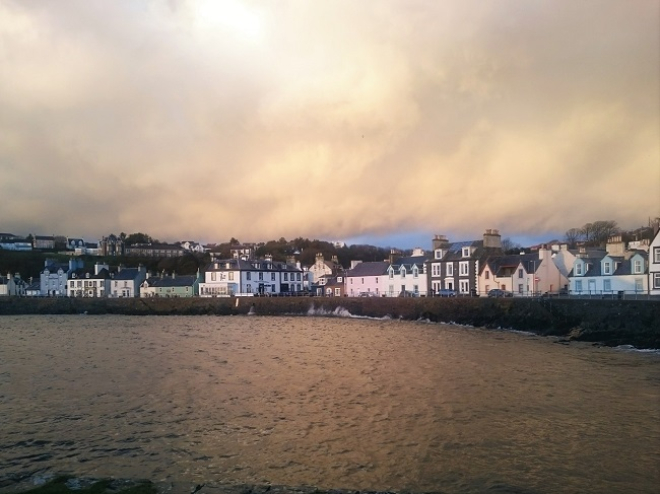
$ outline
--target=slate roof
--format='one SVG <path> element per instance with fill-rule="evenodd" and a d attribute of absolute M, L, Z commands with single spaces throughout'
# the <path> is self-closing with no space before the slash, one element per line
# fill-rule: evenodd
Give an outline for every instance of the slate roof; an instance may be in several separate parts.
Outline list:
<path fill-rule="evenodd" d="M 138 276 L 140 272 L 138 268 L 123 268 L 118 272 L 114 276 L 114 280 L 135 280 Z"/>
<path fill-rule="evenodd" d="M 174 277 L 157 277 L 157 276 L 148 278 L 146 281 L 150 287 L 192 287 L 196 281 L 198 277 L 191 275 L 185 275 L 181 276 L 177 275 Z"/>
<path fill-rule="evenodd" d="M 302 272 L 302 269 L 285 263 L 273 261 L 261 260 L 254 260 L 250 261 L 232 258 L 211 262 L 204 271 L 234 271 L 238 270 L 243 271 L 265 271 L 288 272 Z M 228 263 L 230 267 L 226 267 Z M 215 266 L 217 263 L 217 269 Z"/>
<path fill-rule="evenodd" d="M 411 256 L 397 259 L 391 264 L 395 269 L 395 270 L 403 266 L 408 270 L 411 270 L 413 265 L 417 265 L 418 267 L 423 269 L 424 264 L 430 259 L 426 256 Z"/>
<path fill-rule="evenodd" d="M 362 262 L 358 264 L 353 268 L 346 271 L 345 276 L 348 277 L 356 277 L 379 276 L 386 275 L 390 263 L 383 261 L 378 261 L 376 262 Z"/>
<path fill-rule="evenodd" d="M 490 257 L 482 264 L 481 273 L 487 265 L 496 277 L 510 275 L 509 273 L 505 274 L 506 269 L 517 269 L 521 263 L 526 271 L 528 273 L 532 273 L 539 269 L 541 262 L 538 256 L 538 253 L 534 252 L 535 253 L 524 254 L 522 255 L 518 254 L 494 257 Z"/>

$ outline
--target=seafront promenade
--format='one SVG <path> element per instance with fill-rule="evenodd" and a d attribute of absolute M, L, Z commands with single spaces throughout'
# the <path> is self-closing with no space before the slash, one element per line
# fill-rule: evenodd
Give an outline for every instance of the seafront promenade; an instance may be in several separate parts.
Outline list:
<path fill-rule="evenodd" d="M 631 345 L 637 348 L 660 348 L 660 302 L 647 300 L 525 299 L 446 298 L 327 298 L 308 297 L 286 298 L 250 298 L 143 298 L 121 299 L 79 298 L 6 298 L 0 300 L 0 315 L 43 314 L 82 314 L 151 315 L 203 315 L 234 316 L 252 314 L 259 316 L 295 315 L 306 316 L 349 316 L 414 320 L 449 323 L 494 329 L 506 329 L 531 332 L 540 335 L 558 337 L 565 341 L 573 340 L 594 342 L 609 346 Z"/>

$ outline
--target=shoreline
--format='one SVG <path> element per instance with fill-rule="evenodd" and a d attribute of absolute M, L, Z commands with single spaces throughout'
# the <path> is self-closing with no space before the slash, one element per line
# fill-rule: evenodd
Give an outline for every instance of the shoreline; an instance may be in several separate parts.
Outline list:
<path fill-rule="evenodd" d="M 255 314 L 261 316 L 306 315 L 383 318 L 462 325 L 480 328 L 522 331 L 538 335 L 559 337 L 561 341 L 584 341 L 612 347 L 630 345 L 638 349 L 660 349 L 660 302 L 643 300 L 555 299 L 423 298 L 335 298 L 313 297 L 189 298 L 143 298 L 121 299 L 91 298 L 9 298 L 0 299 L 0 318 L 4 315 L 108 314 L 113 315 L 213 315 L 222 316 Z"/>

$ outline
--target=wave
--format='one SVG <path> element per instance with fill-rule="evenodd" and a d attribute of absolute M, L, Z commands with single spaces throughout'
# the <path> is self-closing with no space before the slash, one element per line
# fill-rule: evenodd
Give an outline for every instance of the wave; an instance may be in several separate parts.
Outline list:
<path fill-rule="evenodd" d="M 377 320 L 381 321 L 386 320 L 393 320 L 392 316 L 388 314 L 382 317 L 364 316 L 353 314 L 345 308 L 340 306 L 337 307 L 333 310 L 327 310 L 322 307 L 317 308 L 313 303 L 305 314 L 308 316 L 336 317 L 372 320 Z"/>
<path fill-rule="evenodd" d="M 621 345 L 614 347 L 615 350 L 626 351 L 640 353 L 655 354 L 660 355 L 660 349 L 656 349 L 652 348 L 648 349 L 643 349 L 637 348 L 631 345 Z"/>

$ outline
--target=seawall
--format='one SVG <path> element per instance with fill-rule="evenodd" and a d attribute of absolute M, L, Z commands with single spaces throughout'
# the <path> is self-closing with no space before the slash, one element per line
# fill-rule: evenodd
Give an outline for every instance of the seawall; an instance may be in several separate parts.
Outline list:
<path fill-rule="evenodd" d="M 163 315 L 246 315 L 252 308 L 257 315 L 307 315 L 312 307 L 319 313 L 323 311 L 329 313 L 344 309 L 354 316 L 387 317 L 398 319 L 454 323 L 479 327 L 511 329 L 583 341 L 598 342 L 609 346 L 630 345 L 640 348 L 660 348 L 660 301 L 577 299 L 544 299 L 432 298 L 336 298 L 310 297 L 183 298 L 115 299 L 75 298 L 30 298 L 2 297 L 0 301 L 0 315 L 41 314 L 84 314 Z"/>

